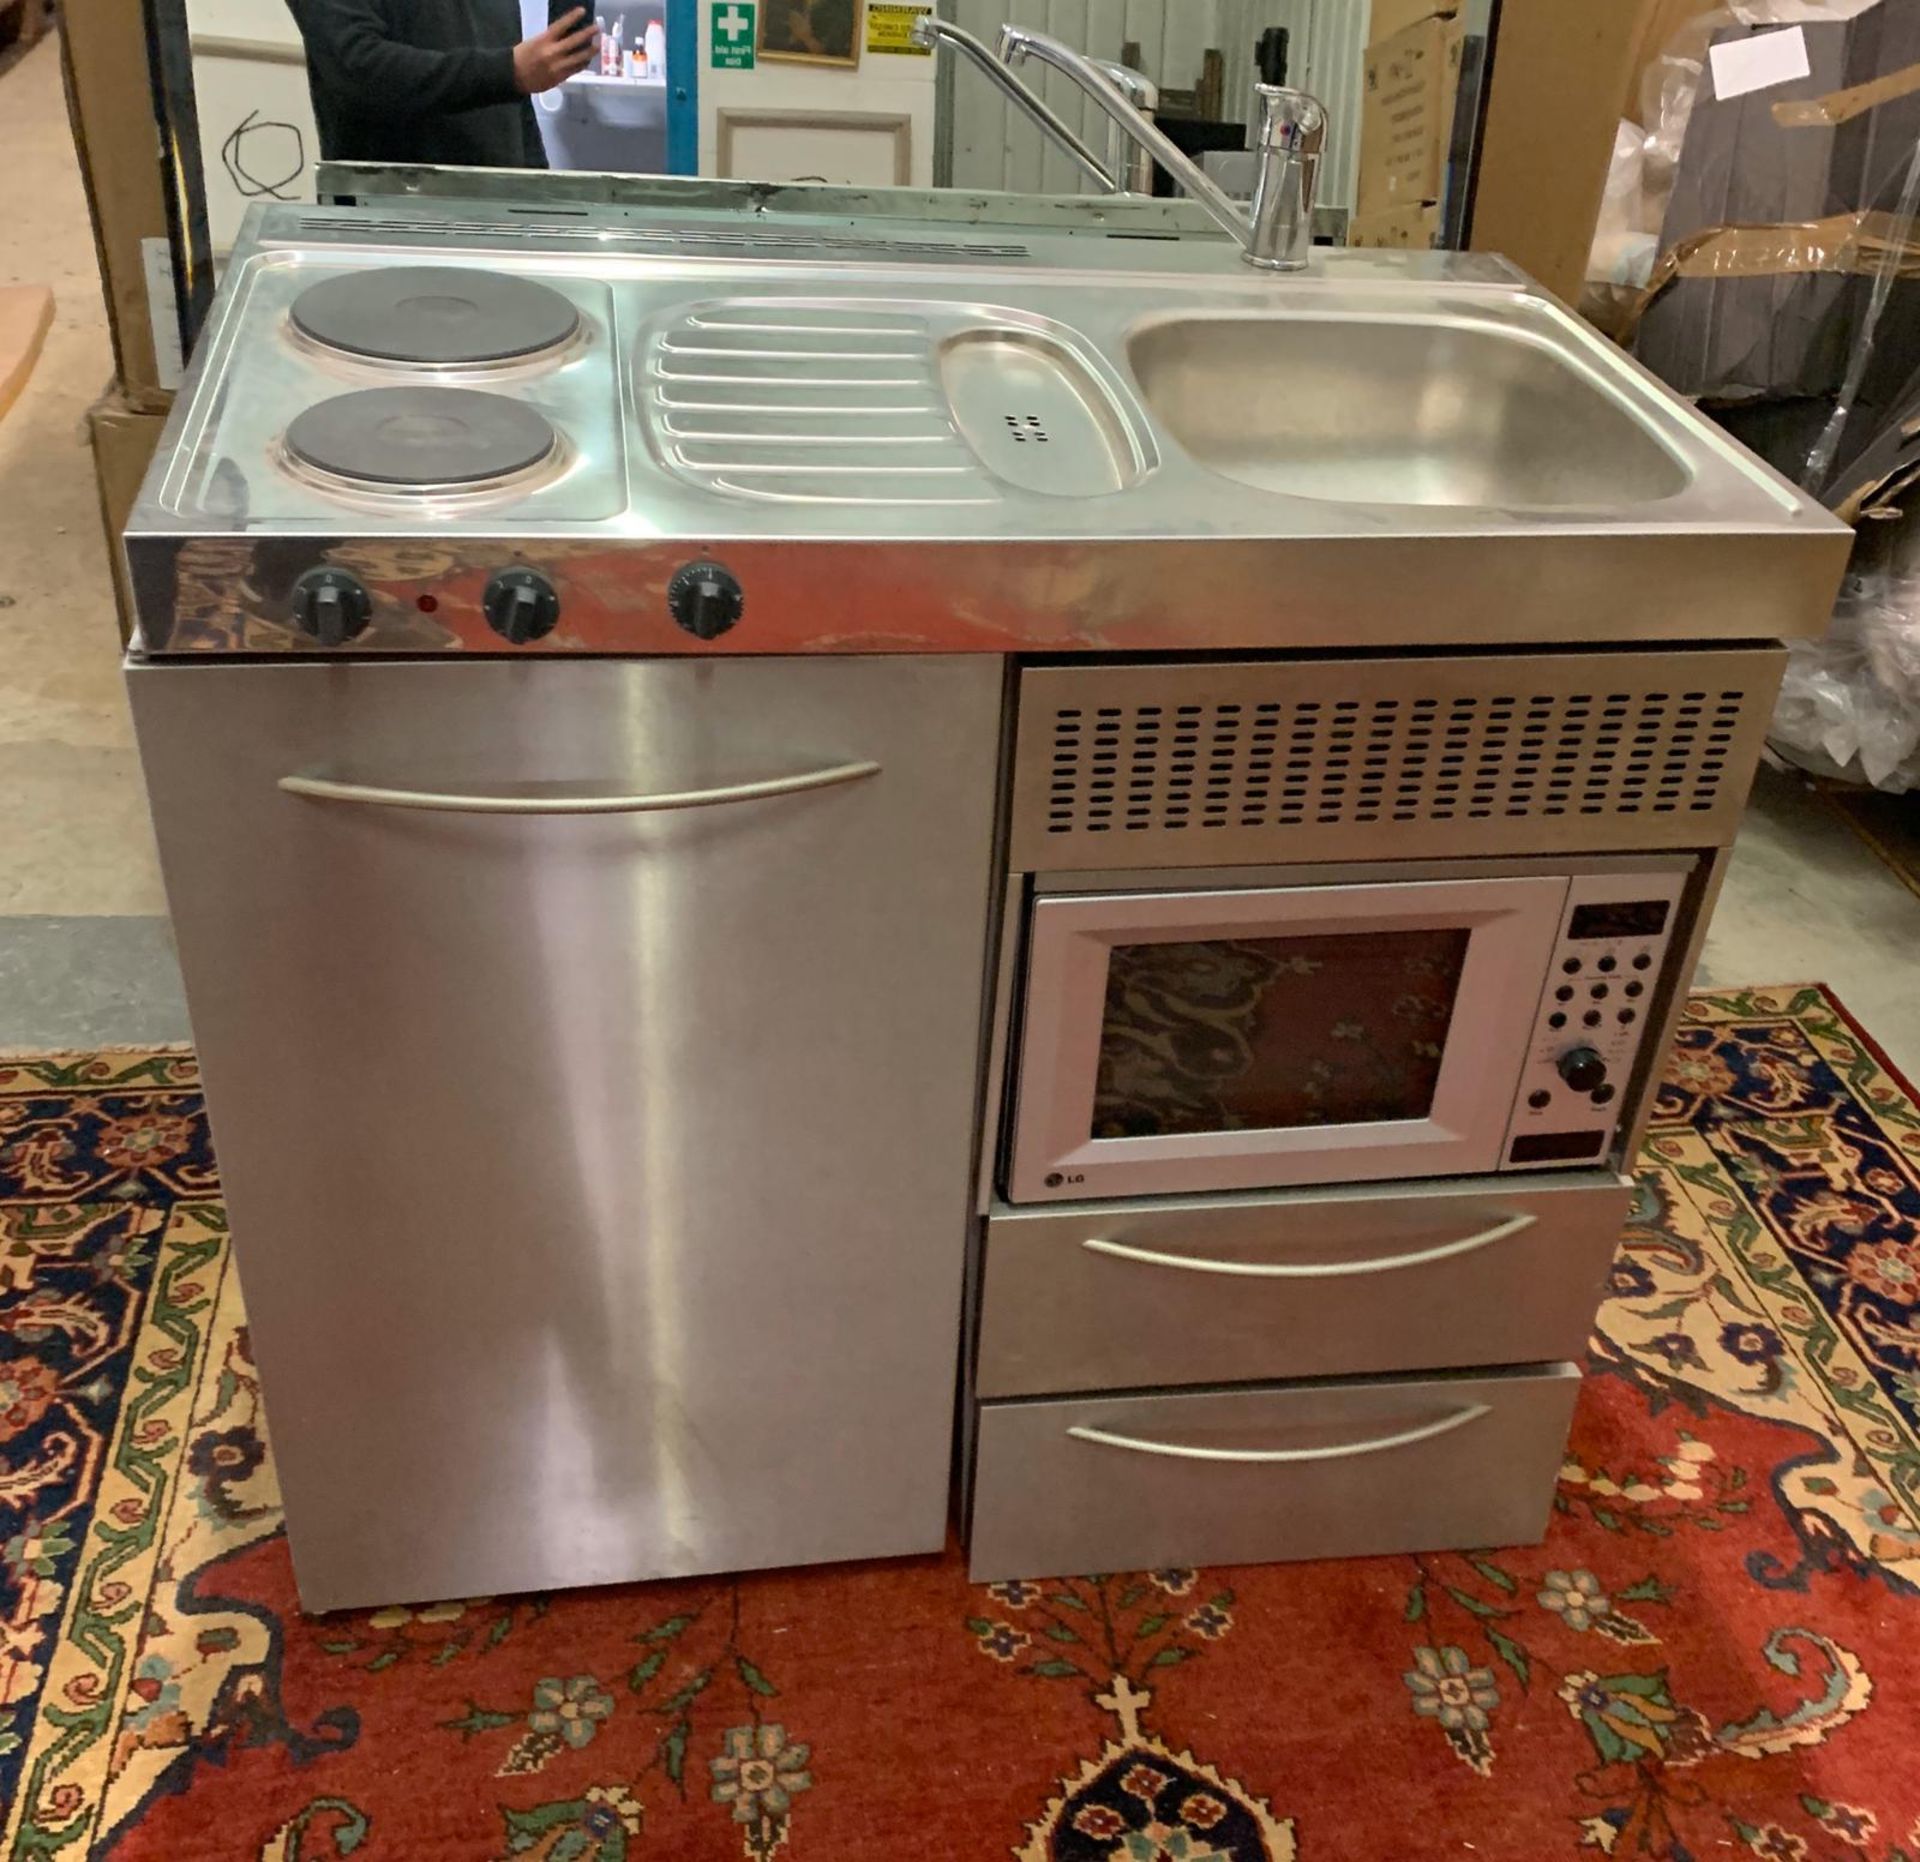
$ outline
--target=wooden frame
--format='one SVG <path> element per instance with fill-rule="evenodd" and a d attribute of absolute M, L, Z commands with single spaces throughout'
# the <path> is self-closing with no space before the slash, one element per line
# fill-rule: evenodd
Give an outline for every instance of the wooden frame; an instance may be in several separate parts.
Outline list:
<path fill-rule="evenodd" d="M 905 113 L 792 109 L 742 109 L 722 108 L 716 112 L 716 169 L 718 179 L 736 178 L 733 162 L 736 131 L 743 129 L 817 129 L 886 132 L 891 136 L 893 159 L 893 186 L 909 186 L 912 178 L 912 117 Z"/>
<path fill-rule="evenodd" d="M 762 60 L 849 69 L 859 66 L 864 30 L 865 0 L 759 0 L 756 28 L 756 58 Z M 803 15 L 809 27 L 817 26 L 816 12 L 842 5 L 847 8 L 846 41 L 843 51 L 837 38 L 824 51 L 816 52 L 797 45 L 788 29 L 778 21 L 790 22 L 795 14 Z"/>

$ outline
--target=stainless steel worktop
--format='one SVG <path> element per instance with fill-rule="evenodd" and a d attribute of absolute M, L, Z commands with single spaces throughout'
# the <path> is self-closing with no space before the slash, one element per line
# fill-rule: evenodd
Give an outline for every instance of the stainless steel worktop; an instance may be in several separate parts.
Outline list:
<path fill-rule="evenodd" d="M 1223 242 L 889 227 L 883 233 L 678 222 L 652 229 L 605 209 L 553 221 L 423 204 L 398 212 L 269 208 L 253 219 L 128 537 L 149 652 L 298 650 L 309 643 L 284 624 L 285 588 L 305 569 L 334 564 L 376 585 L 363 651 L 676 652 L 1151 650 L 1777 637 L 1806 631 L 1843 561 L 1848 533 L 1557 304 L 1496 261 L 1448 254 L 1325 253 L 1304 276 L 1251 276 Z M 290 329 L 289 304 L 314 282 L 372 266 L 429 262 L 535 279 L 573 302 L 580 334 L 559 353 L 493 369 L 402 373 L 511 395 L 541 411 L 562 438 L 552 469 L 528 481 L 450 495 L 333 495 L 286 468 L 284 429 L 307 406 L 396 374 L 319 352 Z M 471 587 L 508 563 L 537 567 L 561 588 L 563 622 L 539 642 L 510 648 L 487 629 Z M 746 616 L 723 640 L 698 641 L 672 625 L 662 599 L 670 577 L 692 557 L 719 557 L 746 588 Z"/>

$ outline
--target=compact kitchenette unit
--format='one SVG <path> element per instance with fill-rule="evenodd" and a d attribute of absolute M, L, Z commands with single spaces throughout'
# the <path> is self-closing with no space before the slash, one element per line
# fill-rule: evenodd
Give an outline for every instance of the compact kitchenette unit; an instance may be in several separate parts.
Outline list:
<path fill-rule="evenodd" d="M 1489 258 L 1356 252 L 1264 277 L 1219 240 L 1128 237 L 1090 210 L 1083 228 L 602 207 L 550 214 L 424 202 L 255 214 L 126 538 L 141 620 L 127 670 L 304 1600 L 311 1609 L 939 1549 L 955 1483 L 977 1577 L 1514 1542 L 1542 1532 L 1635 1145 L 1758 757 L 1787 639 L 1824 625 L 1848 534 L 1513 271 Z"/>

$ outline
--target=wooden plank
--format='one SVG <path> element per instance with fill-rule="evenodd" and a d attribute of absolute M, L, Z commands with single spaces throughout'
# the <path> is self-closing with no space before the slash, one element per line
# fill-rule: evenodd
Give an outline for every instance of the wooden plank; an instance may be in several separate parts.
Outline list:
<path fill-rule="evenodd" d="M 1125 0 L 1124 39 L 1138 42 L 1142 50 L 1141 69 L 1157 84 L 1167 83 L 1163 62 L 1166 32 L 1166 0 Z"/>
<path fill-rule="evenodd" d="M 25 387 L 43 347 L 53 316 L 53 296 L 50 288 L 40 285 L 0 285 L 0 419 L 4 416 Z"/>
<path fill-rule="evenodd" d="M 1281 9 L 1258 5 L 1256 0 L 1226 0 L 1221 9 L 1218 40 L 1226 60 L 1223 109 L 1228 117 L 1245 117 L 1250 107 L 1254 43 L 1266 25 L 1281 23 L 1273 16 Z"/>

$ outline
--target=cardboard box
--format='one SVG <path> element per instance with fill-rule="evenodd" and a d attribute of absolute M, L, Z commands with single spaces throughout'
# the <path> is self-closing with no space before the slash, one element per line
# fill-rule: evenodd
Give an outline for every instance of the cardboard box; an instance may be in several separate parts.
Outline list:
<path fill-rule="evenodd" d="M 1350 247 L 1368 248 L 1431 249 L 1439 234 L 1441 209 L 1437 203 L 1384 210 L 1378 214 L 1357 216 L 1349 222 L 1347 242 Z"/>
<path fill-rule="evenodd" d="M 161 254 L 171 250 L 163 176 L 163 152 L 153 104 L 143 0 L 91 0 L 64 9 L 61 39 L 68 105 L 94 228 L 118 377 L 128 407 L 138 411 L 165 411 L 177 378 L 177 309 L 170 301 L 156 307 L 162 336 L 156 345 L 156 308 L 149 304 L 147 241 L 157 241 Z"/>
<path fill-rule="evenodd" d="M 1412 26 L 1432 17 L 1452 17 L 1460 12 L 1461 0 L 1373 0 L 1369 19 L 1368 36 L 1370 45 L 1380 45 Z"/>
<path fill-rule="evenodd" d="M 1371 217 L 1385 210 L 1440 201 L 1443 195 L 1464 41 L 1464 28 L 1458 18 L 1436 16 L 1422 21 L 1369 48 L 1364 69 L 1357 213 Z"/>
<path fill-rule="evenodd" d="M 127 642 L 133 623 L 131 590 L 128 582 L 121 536 L 167 420 L 164 414 L 144 412 L 129 406 L 119 394 L 111 394 L 90 410 L 89 423 L 101 509 L 116 592 L 121 640 Z"/>
<path fill-rule="evenodd" d="M 1580 293 L 1644 10 L 1628 4 L 1593 4 L 1593 0 L 1502 0 L 1482 126 L 1467 247 L 1503 254 L 1569 303 Z"/>

